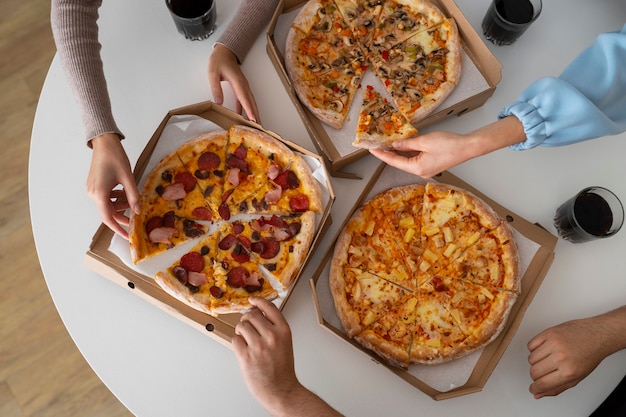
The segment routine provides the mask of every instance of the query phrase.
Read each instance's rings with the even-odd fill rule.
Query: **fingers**
[[[416,172],[416,165],[415,160],[399,154],[393,151],[390,151],[378,149],[371,149],[370,153],[382,161],[394,167],[416,175],[421,175]]]

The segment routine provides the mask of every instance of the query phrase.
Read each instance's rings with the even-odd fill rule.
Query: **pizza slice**
[[[369,84],[364,91],[363,101],[359,115],[356,132],[356,137],[352,144],[356,147],[368,149],[380,148],[387,149],[391,149],[393,142],[398,140],[418,136],[418,131],[407,120],[402,113],[398,112],[392,104],[371,86]]]
[[[464,354],[464,346],[469,335],[463,331],[447,307],[450,297],[435,290],[427,292],[422,285],[418,297],[418,304],[416,310],[416,319],[415,330],[410,351],[411,363],[430,364],[440,363],[460,357]]]
[[[178,156],[185,168],[196,180],[200,191],[206,200],[210,211],[210,218],[218,218],[218,208],[220,204],[224,183],[226,163],[226,152],[228,141],[228,132],[224,130],[220,130],[204,134],[188,142],[179,148],[177,152]]]
[[[440,276],[461,279],[492,289],[510,291],[519,295],[520,289],[520,262],[516,244],[508,223],[502,222],[498,227],[485,233],[476,243],[470,246],[459,256],[438,273]]]
[[[344,329],[349,337],[353,337],[363,331],[374,322],[382,317],[401,300],[406,298],[409,293],[405,289],[369,272],[333,261],[330,272],[330,286],[332,295]]]
[[[415,33],[420,32],[437,25],[445,20],[445,15],[435,5],[428,1],[400,0],[384,0],[375,25],[375,31],[371,43],[374,48],[384,47],[388,48],[396,44],[403,42]]]
[[[429,299],[434,299],[443,305],[460,329],[467,337],[463,343],[464,353],[468,353],[491,342],[500,332],[505,324],[510,310],[517,297],[515,293],[487,287],[470,282],[452,278],[442,278],[437,276],[421,287],[420,292],[429,294]]]
[[[215,251],[218,235],[214,233],[205,237],[192,249],[184,254],[168,268],[155,274],[155,280],[164,291],[180,301],[200,311],[214,315],[213,302],[225,296],[224,290],[218,287],[214,279],[214,267]]]
[[[247,200],[267,184],[273,171],[282,170],[283,166],[288,166],[290,161],[294,156],[293,152],[284,145],[265,133],[253,128],[241,125],[235,125],[230,128],[225,165],[225,177],[220,204],[218,209],[220,217],[224,220],[229,220],[232,215],[242,212],[248,212]]]
[[[462,64],[462,56],[460,39],[456,25],[453,20],[448,19],[431,28],[413,34],[401,43],[373,48],[368,55],[377,75],[393,98],[398,108],[411,123],[416,123],[434,111],[453,90],[459,82]]]
[[[430,182],[425,185],[424,201],[421,222],[421,236],[423,252],[417,263],[419,271],[434,275],[443,269],[452,261],[457,258],[469,247],[477,242],[484,234],[500,225],[501,219],[493,209],[473,194],[445,184]]]
[[[228,246],[228,240],[235,242],[239,240],[247,250],[250,258],[264,268],[275,280],[274,287],[280,290],[287,290],[297,275],[305,261],[307,253],[315,233],[315,214],[310,211],[300,215],[284,216],[262,216],[243,221],[234,221],[223,229],[226,233],[219,244]]]
[[[415,290],[417,286],[416,277],[412,274],[405,261],[407,255],[397,243],[403,239],[386,219],[384,212],[368,202],[361,206],[353,215],[335,245],[334,259],[341,264],[360,269],[371,273],[410,290]]]
[[[407,369],[411,361],[410,353],[417,324],[416,319],[418,307],[418,299],[416,294],[411,294],[403,299],[399,300],[389,308],[389,310],[379,319],[374,322],[362,332],[353,337],[366,348],[375,352],[384,359],[389,364],[403,369]]]
[[[272,285],[265,271],[253,257],[251,250],[251,241],[245,236],[237,233],[238,223],[223,222],[220,227],[215,256],[213,272],[213,277],[216,286],[228,296],[214,302],[213,307],[216,312],[229,312],[242,311],[251,306],[247,299],[252,295],[259,296],[271,300],[279,296],[278,292]]]
[[[274,158],[275,165],[270,168],[267,183],[246,199],[245,208],[248,213],[265,214],[273,214],[302,213],[307,211],[322,212],[322,200],[321,187],[312,175],[311,169],[302,156],[294,154],[288,162],[281,162]]]
[[[141,210],[139,214],[132,213],[130,218],[129,231],[129,239],[132,262],[136,263],[153,256],[190,239],[196,238],[206,233],[207,229],[206,221],[212,220],[211,212],[194,176],[190,174],[182,164],[177,154],[173,152],[162,159],[148,176],[145,181],[140,192],[140,202]]]
[[[355,38],[359,40],[359,45],[364,46],[368,44],[374,35],[376,28],[376,23],[382,10],[383,0],[334,0],[343,19],[350,27]]]

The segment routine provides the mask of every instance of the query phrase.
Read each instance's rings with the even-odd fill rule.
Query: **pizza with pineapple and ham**
[[[496,338],[504,326],[520,291],[520,266],[517,248],[511,229],[485,202],[466,190],[440,183],[428,182],[393,188],[376,195],[357,209],[344,227],[336,242],[329,277],[331,291],[338,316],[348,337],[352,338],[394,367],[406,368],[412,364],[437,364],[456,359],[485,346]]]

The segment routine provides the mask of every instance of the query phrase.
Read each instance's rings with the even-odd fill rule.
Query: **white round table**
[[[60,316],[82,354],[109,389],[137,416],[237,416],[266,414],[245,388],[233,351],[84,267],[84,255],[100,222],[95,206],[84,191],[91,155],[84,143],[80,115],[58,60],[54,59],[43,88],[33,126],[29,172],[29,191],[33,232],[43,273]],[[283,311],[292,328],[297,372],[302,382],[348,416],[418,415],[423,416],[586,416],[600,404],[626,372],[626,351],[610,356],[580,384],[556,397],[536,400],[527,392],[530,382],[526,343],[541,330],[566,320],[597,314],[625,304],[626,296],[626,231],[609,239],[579,245],[558,241],[555,260],[506,352],[481,392],[436,402],[318,325],[308,280],[317,266],[322,250],[313,257]],[[214,40],[223,31],[239,2],[219,1],[218,31],[206,42],[189,42],[177,34],[165,5],[147,0],[129,2],[105,1],[101,9],[100,28],[103,58],[115,116],[127,138],[124,143],[132,164],[168,110],[211,98],[206,76],[206,63]],[[602,185],[612,190],[626,203],[625,171],[626,133],[562,148],[540,148],[524,152],[501,150],[455,167],[450,171],[503,205],[554,233],[552,218],[557,206],[586,185]],[[522,88],[542,75],[556,75],[602,31],[621,29],[626,15],[626,2],[610,0],[599,3],[580,0],[545,0],[541,17],[512,47],[488,46],[503,65],[502,79],[493,96],[479,109],[428,128],[465,132],[494,121],[499,110],[517,97]],[[314,147],[265,50],[265,36],[260,36],[243,64],[260,109],[264,127],[313,151]],[[332,212],[334,220],[320,247],[327,247],[366,181],[335,178],[331,179],[337,196]],[[490,0],[458,0],[458,5],[477,31]],[[379,161],[369,156],[351,165],[349,170],[367,179]]]

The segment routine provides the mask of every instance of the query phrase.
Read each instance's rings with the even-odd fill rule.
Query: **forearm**
[[[300,384],[299,383],[290,389],[288,393],[282,393],[273,399],[265,401],[264,406],[271,415],[275,417],[309,416],[324,417],[336,417],[341,415],[318,396]]]
[[[522,142],[527,138],[522,124],[518,118],[514,116],[510,116],[498,120],[482,127],[465,135],[467,139],[464,146],[468,153],[466,160],[487,154],[496,150]]]
[[[113,118],[100,53],[101,46],[98,40],[98,9],[101,4],[101,0],[53,0],[51,8],[51,24],[56,45],[66,75],[80,108],[87,139],[91,139],[104,133],[114,133],[123,137]]]
[[[595,331],[595,337],[602,338],[602,345],[606,351],[606,356],[626,348],[626,305],[619,308],[600,315],[585,319]]]
[[[235,15],[222,35],[218,38],[217,43],[222,44],[232,51],[240,62],[242,62],[263,28],[268,24],[278,4],[278,0],[244,0],[239,7]]]

